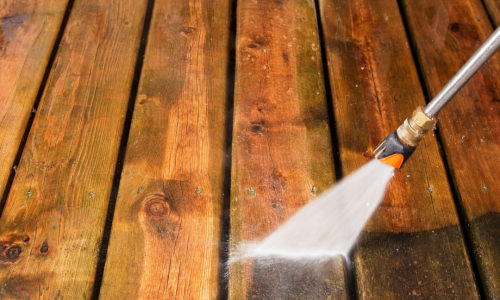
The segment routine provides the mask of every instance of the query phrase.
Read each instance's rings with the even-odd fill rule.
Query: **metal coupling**
[[[403,143],[408,145],[414,147],[418,146],[429,130],[434,129],[437,122],[437,118],[429,116],[424,111],[424,106],[419,106],[413,113],[412,117],[407,118],[401,126],[397,130],[397,134],[399,138]]]

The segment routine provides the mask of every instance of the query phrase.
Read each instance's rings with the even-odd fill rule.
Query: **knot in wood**
[[[144,209],[145,213],[149,216],[156,219],[163,219],[169,217],[171,210],[170,206],[165,198],[161,196],[153,196],[155,197],[149,199],[145,202]]]
[[[11,247],[6,251],[6,257],[9,259],[17,259],[22,252],[22,248],[18,245],[15,245]]]
[[[19,25],[24,23],[25,20],[24,20],[22,16],[15,16],[10,18],[9,17],[8,21],[13,24]]]
[[[260,45],[256,43],[248,43],[247,46],[247,48],[254,49],[260,48]]]
[[[179,31],[185,34],[192,34],[197,30],[193,27],[186,27],[188,26],[184,27]]]

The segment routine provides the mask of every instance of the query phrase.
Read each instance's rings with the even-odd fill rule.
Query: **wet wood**
[[[193,1],[160,1],[155,3],[139,88],[112,228],[111,236],[100,299],[117,299],[117,295],[126,299],[216,299],[220,290],[219,275],[219,245],[221,235],[226,126],[226,99],[231,1],[213,0]]]
[[[3,1],[0,7],[0,84],[1,88],[0,97],[0,195],[3,195],[24,131],[33,108],[36,97],[64,15],[68,0],[23,0],[21,1]]]
[[[43,96],[0,222],[1,253],[0,258],[0,299],[90,299],[95,275],[95,271],[123,126],[128,103],[147,1],[119,0],[108,1],[88,0],[77,0],[74,5]]]
[[[334,183],[331,142],[314,1],[309,0],[285,1],[238,1],[237,20],[236,70],[231,197],[231,244],[233,256],[244,243],[261,241],[305,204]],[[229,298],[234,299],[347,299],[345,261],[339,257],[327,262],[323,262],[305,267],[300,264],[276,258],[270,261],[246,260],[231,264],[229,274]]]
[[[475,75],[439,115],[438,127],[460,205],[464,213],[466,228],[472,242],[472,251],[476,259],[482,284],[488,299],[498,299],[500,295],[500,237],[497,227],[500,221],[500,202],[498,198],[500,191],[500,125],[499,121],[500,109],[500,56],[497,54]],[[430,95],[434,96],[472,55],[494,30],[481,1],[446,0],[436,1],[426,0],[417,2],[413,1],[404,1],[404,8],[408,21],[427,89]]]
[[[496,0],[483,0],[483,2],[488,13],[495,27],[498,27],[500,23],[500,1]],[[485,22],[488,20],[484,20]]]
[[[469,260],[450,188],[434,134],[432,132],[423,141],[415,153],[402,169],[396,171],[381,205],[367,224],[354,251],[355,275],[357,292],[359,299],[406,299],[414,297],[425,299],[479,299],[471,264]],[[378,143],[408,117],[417,106],[425,103],[412,55],[409,47],[397,2],[380,0],[321,0],[320,4],[323,29],[328,61],[333,103],[342,165],[343,175],[352,173],[367,161]]]

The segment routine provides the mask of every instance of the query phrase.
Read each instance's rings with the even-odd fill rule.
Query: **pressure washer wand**
[[[399,168],[404,164],[413,153],[420,142],[424,138],[428,131],[434,128],[437,122],[437,115],[444,107],[460,90],[465,84],[493,55],[500,47],[500,26],[493,33],[446,85],[426,106],[417,107],[412,116],[406,119],[402,125],[395,131],[390,133],[377,147],[374,152],[374,157],[388,165]]]

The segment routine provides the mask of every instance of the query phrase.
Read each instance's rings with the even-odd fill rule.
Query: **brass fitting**
[[[397,134],[401,141],[406,144],[410,146],[414,147],[418,146],[423,137],[427,134],[428,131],[434,128],[437,122],[436,118],[428,116],[424,111],[424,106],[419,106],[413,113],[412,117],[408,118],[404,122],[397,130]]]

